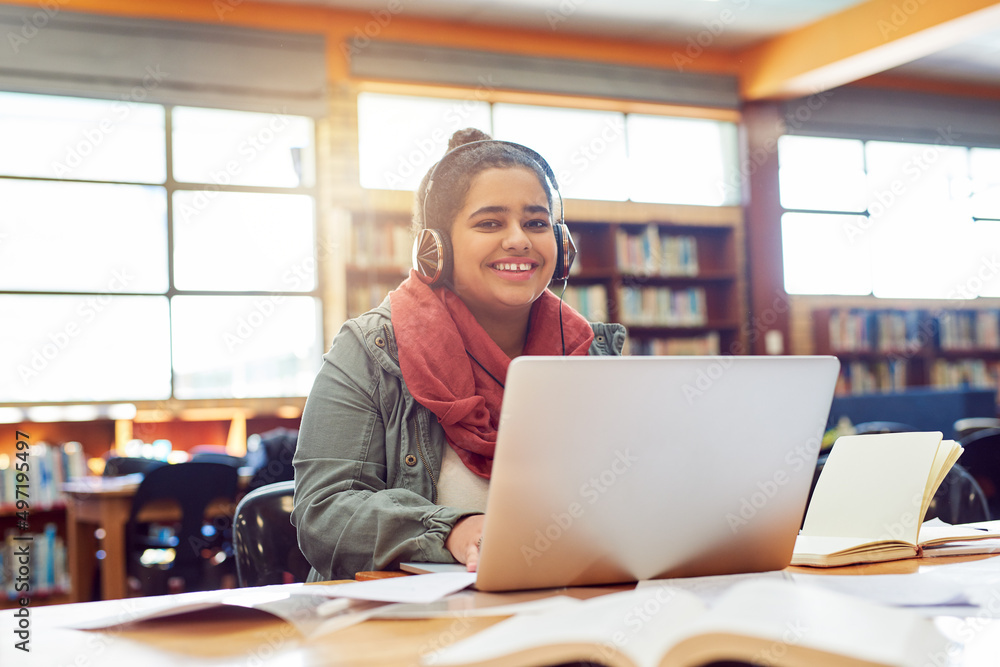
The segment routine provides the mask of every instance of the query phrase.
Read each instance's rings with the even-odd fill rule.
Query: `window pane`
[[[978,220],[972,224],[972,246],[976,249],[972,254],[972,260],[966,268],[966,278],[960,287],[964,287],[968,292],[976,292],[983,297],[1000,297],[1000,249],[1000,221],[994,220]]]
[[[859,295],[870,294],[872,290],[871,273],[871,236],[868,232],[869,220],[866,216],[801,213],[786,213],[781,218],[785,289],[790,294],[826,294]]]
[[[888,142],[869,141],[865,147],[870,194],[869,211],[875,217],[902,202],[912,205],[919,201],[946,202],[965,204],[968,196],[968,151],[964,147]]]
[[[965,148],[925,144],[911,144],[891,142],[867,142],[866,150],[872,197],[870,204],[873,263],[873,291],[876,296],[887,298],[953,298],[953,290],[965,280],[973,251],[971,219],[968,214],[968,198],[955,199],[959,184],[967,182],[967,152]]]
[[[1000,219],[1000,149],[972,148],[970,152],[971,194],[971,216],[985,218]]]
[[[445,153],[449,138],[454,131],[469,127],[477,128],[491,134],[490,105],[484,101],[425,98],[367,93],[359,93],[358,98],[358,112],[360,183],[363,188],[406,190],[415,191],[426,172]]]
[[[285,187],[310,186],[313,181],[313,124],[311,119],[304,117],[202,108],[176,107],[172,115],[173,135],[174,179],[181,182]]]
[[[740,200],[740,178],[737,168],[738,156],[736,124],[707,120],[630,114],[627,118],[630,185],[630,198],[635,201],[717,206],[738,204]]]
[[[30,402],[166,399],[170,394],[169,325],[166,297],[114,296],[105,294],[89,296],[46,295],[42,296],[0,295],[0,319],[4,324],[4,344],[0,346],[0,366],[5,376],[0,383],[0,402]]]
[[[319,300],[309,297],[293,297],[274,295],[219,297],[180,296],[172,299],[174,367],[176,397],[181,399],[283,396],[306,396],[322,361],[319,309]]]
[[[174,267],[176,288],[184,290],[258,290],[309,291],[316,287],[315,242],[313,200],[310,196],[255,193],[238,193],[211,191],[179,191],[174,194]]]
[[[780,202],[784,209],[793,209],[853,212],[864,212],[867,206],[864,156],[862,141],[785,135],[778,140]]]
[[[563,198],[626,200],[629,195],[626,177],[627,165],[624,114],[612,112],[507,104],[494,104],[494,117],[495,138],[524,144],[541,154],[552,167]]]
[[[0,219],[0,284],[7,290],[124,293],[133,292],[164,292],[167,288],[166,194],[162,187],[0,179],[0,196],[4,209]]]
[[[112,101],[0,92],[0,174],[31,177],[106,180],[149,183],[163,183],[165,179],[164,111],[162,106],[122,101]]]

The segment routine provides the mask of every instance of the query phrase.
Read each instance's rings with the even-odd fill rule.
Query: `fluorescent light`
[[[25,414],[23,410],[19,408],[9,407],[0,407],[0,423],[9,423],[7,424],[19,423],[25,421]]]

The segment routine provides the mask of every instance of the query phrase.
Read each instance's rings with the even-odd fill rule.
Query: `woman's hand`
[[[480,543],[485,519],[485,515],[479,514],[465,517],[458,521],[445,541],[445,546],[457,561],[466,565],[469,572],[475,572],[478,566]]]

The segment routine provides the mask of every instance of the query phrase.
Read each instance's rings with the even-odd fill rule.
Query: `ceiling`
[[[529,28],[543,31],[598,35],[633,40],[685,44],[699,38],[711,48],[737,52],[763,71],[756,71],[752,65],[744,87],[748,97],[787,96],[843,83],[875,73],[1000,86],[1000,3],[983,0],[273,0],[282,2],[377,12],[400,6],[403,14],[477,24]],[[813,60],[798,71],[794,63]],[[829,55],[816,58],[814,52],[826,50]],[[840,12],[850,19],[839,20]]]

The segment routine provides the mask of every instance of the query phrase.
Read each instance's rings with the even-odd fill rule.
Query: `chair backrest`
[[[291,481],[294,477],[294,469],[292,463],[297,442],[298,431],[293,429],[277,428],[262,434],[256,461],[256,469],[253,476],[247,485],[247,489],[251,490],[280,481]]]
[[[143,508],[157,501],[172,501],[181,508],[180,530],[175,534],[177,539],[176,558],[178,563],[190,563],[200,559],[201,546],[204,542],[202,530],[206,510],[213,501],[221,500],[235,503],[238,480],[238,472],[235,467],[219,463],[203,462],[188,462],[158,467],[148,472],[139,486],[133,498],[127,529],[131,536],[137,529]]]
[[[211,452],[200,452],[192,455],[189,462],[201,462],[218,463],[228,465],[237,468],[244,466],[246,461],[244,457],[233,456],[225,453]]]
[[[120,476],[137,473],[147,473],[156,468],[167,465],[165,461],[154,459],[135,457],[112,457],[107,460],[101,476]]]
[[[855,430],[858,435],[869,434],[892,433],[914,432],[920,430],[910,425],[901,422],[887,421],[870,421],[860,423],[855,425]]]
[[[994,518],[1000,518],[1000,428],[989,428],[976,431],[960,440],[964,450],[960,460],[962,464],[981,486],[991,511]]]
[[[1000,419],[996,418],[982,417],[976,417],[974,418],[965,418],[955,421],[954,426],[954,437],[960,441],[978,431],[988,429],[1000,429]]]
[[[237,506],[234,525],[234,546],[238,584],[242,587],[306,581],[311,566],[298,547],[296,530],[290,520],[293,503],[294,481],[284,481],[267,485],[254,490],[244,496]]]
[[[985,521],[990,521],[994,517],[982,488],[975,478],[960,464],[956,463],[948,473],[929,504],[925,520],[937,517],[946,523],[955,524]]]

